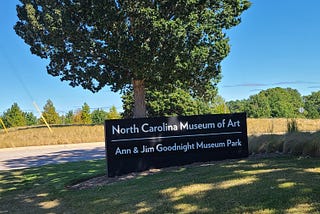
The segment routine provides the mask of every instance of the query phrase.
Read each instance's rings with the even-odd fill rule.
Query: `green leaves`
[[[3,113],[2,118],[3,121],[6,127],[8,128],[12,127],[25,126],[27,125],[27,118],[24,116],[27,116],[20,108],[17,103],[14,103],[7,111]]]
[[[81,120],[83,124],[91,124],[92,122],[92,120],[90,112],[90,108],[88,104],[86,103],[84,103],[81,110]]]
[[[250,96],[249,99],[240,101],[238,100],[229,102],[228,105],[232,112],[240,112],[247,111],[248,117],[261,118],[271,118],[269,117],[278,118],[291,118],[304,117],[305,115],[299,112],[299,108],[304,107],[304,105],[301,94],[297,90],[289,88],[283,88],[278,87],[264,90],[255,95]]]
[[[131,83],[132,79],[145,79],[148,85],[163,83],[177,79],[190,83],[198,79],[202,81],[210,81],[221,72],[218,65],[229,52],[229,46],[223,31],[239,23],[241,13],[249,7],[249,2],[245,0],[239,0],[199,1],[195,0],[181,1],[84,1],[80,0],[72,1],[21,0],[22,4],[17,7],[19,20],[15,26],[16,33],[24,39],[26,43],[30,45],[32,53],[44,58],[49,58],[48,73],[54,76],[60,76],[61,80],[69,81],[72,86],[79,85],[94,92],[99,90],[106,85],[110,85],[115,91],[126,88]]]
[[[48,58],[50,62],[47,68],[49,74],[60,77],[62,81],[69,81],[71,86],[80,86],[93,92],[97,92],[105,86],[111,86],[113,91],[125,91],[132,86],[132,80],[143,80],[148,88],[156,87],[158,89],[165,88],[167,84],[173,83],[178,80],[188,87],[194,93],[203,92],[208,84],[219,82],[221,70],[220,63],[228,54],[230,50],[225,30],[235,26],[240,23],[240,16],[243,11],[249,8],[250,4],[248,0],[219,0],[215,1],[197,0],[152,1],[112,0],[105,1],[63,0],[58,1],[36,0],[20,0],[22,4],[17,6],[19,22],[14,26],[16,32],[30,47],[31,52],[43,58]]]
[[[146,90],[147,110],[149,117],[166,116],[189,115],[194,115],[216,113],[225,113],[229,112],[228,108],[225,104],[223,98],[217,95],[217,91],[212,87],[207,89],[204,94],[208,96],[194,96],[190,91],[186,90],[180,82],[177,82],[174,84],[167,85],[166,89],[162,90],[152,90],[148,89]],[[129,118],[133,116],[133,94],[130,90],[122,97],[123,103],[123,107],[124,111],[123,115],[125,118]]]
[[[310,118],[319,118],[320,116],[320,91],[316,92],[314,92],[310,95],[302,97],[305,103],[305,107],[304,107],[307,113],[307,117]]]
[[[49,98],[46,103],[44,107],[43,108],[42,116],[43,116],[48,124],[60,124],[61,120],[59,114],[57,113],[52,101]],[[44,124],[45,122],[41,119],[40,123]]]

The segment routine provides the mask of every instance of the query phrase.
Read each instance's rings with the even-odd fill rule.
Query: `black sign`
[[[109,178],[133,172],[143,171],[152,168],[158,168],[188,164],[196,162],[201,162],[226,159],[248,157],[248,144],[246,120],[246,113],[239,113],[237,114],[229,114],[171,117],[147,118],[112,120],[105,120],[106,151],[108,174]]]

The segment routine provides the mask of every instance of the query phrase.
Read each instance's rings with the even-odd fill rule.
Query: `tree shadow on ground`
[[[64,212],[73,213],[72,209],[74,208],[68,206],[69,200],[72,204],[72,199],[64,199],[64,195],[67,191],[65,186],[71,184],[75,179],[82,180],[102,175],[106,172],[106,160],[92,160],[90,161],[85,161],[57,164],[53,164],[25,169],[12,170],[6,171],[0,171],[0,213],[66,213]],[[82,150],[72,154],[82,154]],[[85,201],[85,198],[80,200]]]
[[[320,212],[319,196],[320,192],[320,159],[313,158],[281,157],[251,157],[247,159],[219,161],[165,169],[147,176],[143,175],[137,176],[129,180],[118,182],[105,186],[82,190],[69,190],[64,187],[76,180],[86,179],[105,173],[106,165],[104,160],[63,164],[32,168],[25,170],[19,170],[0,172],[1,194],[0,199],[0,212],[17,213],[126,213],[300,213],[315,213]]]
[[[175,170],[170,171],[139,178],[119,185],[107,186],[99,190],[106,193],[113,192],[113,194],[108,194],[103,197],[96,196],[90,199],[86,207],[91,207],[95,206],[97,213],[108,210],[126,213],[315,213],[320,212],[320,205],[319,200],[320,188],[318,184],[320,180],[320,162],[316,159],[312,159],[300,160],[296,158],[287,158],[271,158],[252,160],[253,159],[203,164],[191,167],[179,167]]]

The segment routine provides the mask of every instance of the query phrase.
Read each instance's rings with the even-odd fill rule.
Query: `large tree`
[[[225,30],[235,26],[240,23],[240,16],[243,11],[249,8],[250,4],[249,0],[165,0],[161,1],[149,0],[63,0],[56,1],[37,0],[20,0],[22,4],[18,5],[17,9],[19,21],[15,24],[15,31],[25,42],[31,46],[31,52],[50,61],[47,67],[48,73],[54,76],[60,76],[61,80],[70,81],[71,87],[80,85],[84,88],[96,92],[107,85],[111,87],[113,91],[125,91],[129,88],[133,89],[135,104],[134,117],[146,117],[145,104],[145,87],[158,89],[179,79],[194,94],[202,94],[209,85],[214,85],[219,81],[221,72],[220,63],[228,54],[230,49]]]
[[[189,91],[183,89],[183,85],[177,81],[175,84],[169,84],[165,90],[146,90],[147,109],[148,115],[153,117],[162,116],[192,115],[196,115],[218,113],[225,113],[229,112],[228,108],[225,103],[225,102],[221,96],[217,95],[217,90],[208,90],[205,92],[206,98],[203,96],[192,96]],[[123,106],[124,111],[123,113],[123,117],[128,118],[132,117],[134,108],[133,95],[132,91],[129,91],[122,96]]]

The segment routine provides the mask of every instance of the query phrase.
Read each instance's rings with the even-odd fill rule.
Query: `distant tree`
[[[72,110],[70,110],[70,112],[69,110],[65,116],[65,120],[64,118],[65,124],[73,124],[74,122],[74,114]]]
[[[249,117],[258,118],[267,118],[271,117],[271,109],[268,97],[263,93],[261,93],[257,95],[250,96],[244,109],[247,113],[248,118]]]
[[[246,99],[242,99],[244,100],[240,100],[230,101],[226,102],[226,104],[228,107],[230,111],[230,112],[234,113],[245,112],[247,110],[246,107],[247,105],[248,107],[248,100]]]
[[[107,114],[109,114],[105,111],[101,109],[94,109],[96,110],[92,111],[91,115],[92,123],[96,125],[99,125],[104,124],[105,119],[107,119]]]
[[[304,105],[301,94],[295,89],[289,88],[284,88],[276,87],[278,88],[273,88],[263,91],[258,94],[258,96],[266,96],[268,100],[270,106],[271,112],[271,117],[279,117],[288,118],[303,117],[303,115],[299,112],[299,108],[304,106]]]
[[[250,96],[249,99],[238,101],[240,100],[227,102],[227,104],[232,112],[239,112],[243,111],[247,112],[248,117],[260,118],[264,117],[265,118],[273,117],[274,118],[291,118],[304,117],[304,114],[299,113],[299,109],[304,106],[301,94],[295,89],[287,88],[283,88],[277,87],[264,90],[255,95]]]
[[[83,124],[91,124],[92,122],[90,112],[90,108],[88,104],[86,103],[84,103],[81,110],[81,120]]]
[[[84,103],[83,106],[74,113],[73,112],[72,119],[72,123],[77,124],[92,124],[92,120],[91,116],[90,109],[89,105],[86,103]],[[70,113],[70,118],[71,116],[71,111]]]
[[[7,128],[13,127],[26,126],[27,124],[27,122],[25,116],[23,112],[20,108],[17,103],[14,103],[7,111],[3,113],[2,118],[2,119],[4,123]]]
[[[73,124],[83,124],[82,117],[82,111],[80,110],[78,110],[74,113],[73,118]]]
[[[214,86],[220,79],[221,68],[220,64],[230,51],[229,39],[226,35],[226,30],[238,25],[241,21],[240,14],[251,6],[249,0],[185,1],[181,0],[171,1],[114,0],[104,1],[66,1],[20,0],[21,4],[17,6],[18,20],[14,28],[17,34],[29,45],[32,53],[49,60],[48,73],[54,76],[61,76],[61,80],[70,81],[71,86],[81,86],[94,92],[98,91],[106,85],[111,86],[113,91],[125,90],[129,88],[133,88],[134,98],[134,117],[142,117],[146,116],[145,99],[145,87],[155,87],[159,90],[178,79],[184,83],[185,89],[199,95],[203,94],[206,86],[210,85]]]
[[[211,106],[210,108],[212,109],[212,113],[220,114],[225,113],[230,113],[230,111],[224,99],[220,95],[216,95],[213,100],[214,101],[211,101],[209,105]]]
[[[47,123],[52,124],[60,124],[61,122],[61,120],[59,114],[57,113],[52,101],[49,98],[46,103],[44,107],[43,108],[42,116],[46,119]],[[44,122],[41,118],[40,123],[44,124]]]
[[[2,122],[3,120],[2,115],[0,115],[0,129],[4,129],[4,125],[3,127]]]
[[[121,118],[121,114],[119,113],[118,112],[115,106],[112,106],[107,113],[106,118],[109,119],[119,119]]]
[[[316,118],[320,118],[320,91],[316,92],[312,92],[312,94],[307,96],[304,96],[303,98],[304,102],[304,106],[305,110],[307,113],[307,117],[310,118],[314,119]]]
[[[25,112],[23,113],[26,120],[26,124],[27,126],[36,125],[38,122],[38,120],[36,116],[31,112]]]

